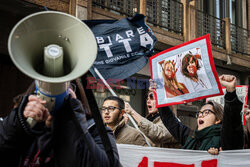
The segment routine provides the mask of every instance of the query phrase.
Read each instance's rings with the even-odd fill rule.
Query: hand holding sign
[[[153,90],[157,89],[157,84],[151,79],[149,79],[149,84],[150,82],[149,87],[149,91],[153,91]]]
[[[236,87],[236,77],[232,75],[221,75],[219,78],[221,85],[226,87],[227,92],[231,92],[235,91]]]
[[[127,101],[126,103],[125,101],[125,111],[127,114],[131,114],[134,110]]]

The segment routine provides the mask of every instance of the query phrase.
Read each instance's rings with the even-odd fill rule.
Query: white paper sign
[[[172,149],[152,147],[146,147],[133,145],[117,144],[121,164],[125,167],[250,167],[250,149],[241,150],[223,151],[218,155],[212,155],[204,151],[189,150],[179,149]]]

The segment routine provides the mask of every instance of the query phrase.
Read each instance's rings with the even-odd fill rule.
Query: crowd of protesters
[[[101,109],[101,113],[112,148],[114,157],[111,162],[104,148],[104,144],[96,127],[94,122],[81,97],[77,96],[73,90],[69,87],[69,94],[64,101],[63,107],[52,116],[48,110],[44,105],[46,101],[40,99],[36,96],[31,94],[34,92],[34,83],[24,94],[17,96],[13,110],[4,120],[0,121],[0,152],[1,162],[7,166],[79,166],[120,166],[118,153],[116,143],[121,144],[131,144],[144,146],[148,146],[146,140],[154,147],[171,148],[178,148],[196,150],[205,150],[212,154],[218,154],[220,150],[229,150],[249,148],[250,144],[248,139],[250,136],[250,109],[245,105],[246,125],[244,130],[241,119],[241,112],[243,103],[238,99],[236,92],[236,77],[229,75],[223,75],[219,77],[221,85],[226,87],[225,103],[224,107],[220,104],[213,101],[207,101],[196,114],[197,122],[197,129],[193,130],[183,124],[172,111],[171,107],[156,108],[156,101],[153,92],[155,88],[150,88],[146,101],[148,114],[145,118],[133,109],[130,104],[118,97],[112,96],[105,98]],[[123,116],[125,113],[130,115],[136,122],[140,131],[127,124]],[[24,121],[30,116],[38,122],[33,129]],[[81,89],[76,90],[82,94]]]
[[[147,103],[148,114],[145,119],[138,113],[126,102],[125,105],[125,112],[130,115],[135,119],[140,130],[149,140],[152,146],[168,148],[177,148],[197,150],[205,150],[212,154],[218,154],[219,150],[226,150],[243,149],[244,145],[244,134],[241,117],[242,102],[238,98],[236,94],[236,78],[231,75],[223,75],[219,78],[222,86],[226,87],[225,103],[224,107],[220,104],[214,101],[207,101],[196,114],[197,122],[197,129],[193,130],[183,124],[173,113],[170,107],[156,108],[154,95],[151,88],[146,99]],[[246,120],[249,121],[250,117],[250,110],[246,108]],[[249,132],[247,127],[245,133],[245,139],[249,137]],[[245,142],[245,147],[248,147],[249,144]],[[247,123],[248,127],[250,123]],[[137,144],[136,140],[134,144]]]

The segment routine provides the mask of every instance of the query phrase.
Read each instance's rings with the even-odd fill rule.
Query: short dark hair
[[[108,100],[112,100],[117,102],[118,103],[118,107],[121,109],[124,109],[125,108],[125,104],[124,100],[119,97],[115,96],[108,96],[110,97],[106,97],[104,100],[104,102]]]
[[[210,100],[206,102],[205,105],[207,104],[212,105],[214,110],[215,114],[217,120],[221,120],[221,122],[223,118],[224,108],[222,105],[212,100]]]

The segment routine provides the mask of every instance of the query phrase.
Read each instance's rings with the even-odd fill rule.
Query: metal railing
[[[230,25],[231,35],[231,41],[232,51],[233,51],[237,53],[246,54],[250,56],[250,31],[246,29],[240,27],[233,24]]]
[[[213,16],[205,13],[201,11],[196,9],[196,22],[197,20],[196,29],[196,35],[197,37],[202,36],[206,34],[210,33],[211,41],[212,44],[218,47],[224,48],[224,49],[226,48],[225,35],[225,21],[216,17]]]
[[[127,1],[121,0],[92,0],[93,6],[105,9],[107,9],[114,13],[127,15],[128,16],[132,16],[136,13],[139,12],[139,0],[125,0]]]
[[[157,26],[168,31],[183,35],[183,4],[175,0],[146,0],[146,10],[147,22],[152,25]],[[211,41],[212,44],[220,48],[226,49],[226,36],[225,31],[226,25],[224,20],[218,18],[193,8],[196,12],[195,17],[197,18],[190,18],[196,20],[196,37],[202,36],[206,34],[210,33]],[[134,14],[139,12],[139,4],[140,0],[125,0],[127,1],[119,0],[92,0],[93,6],[101,8],[117,14],[123,14],[127,16],[133,16]],[[239,53],[250,55],[250,31],[232,24],[230,25],[231,32],[231,39],[232,51]]]
[[[183,34],[183,4],[177,1],[173,0],[147,0],[147,11],[146,9],[147,22],[152,24],[156,26],[160,26],[160,27],[169,31],[174,31],[172,32]]]

